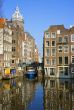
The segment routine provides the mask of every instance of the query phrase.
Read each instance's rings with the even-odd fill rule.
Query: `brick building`
[[[35,62],[37,62],[38,64],[39,60],[39,55],[37,45],[35,45]]]
[[[53,25],[49,27],[48,30],[47,29],[44,33],[44,44],[43,42],[44,48],[43,46],[44,50],[43,48],[44,52],[43,52],[44,54],[44,64],[45,76],[50,77],[58,77],[65,78],[69,78],[74,76],[74,27],[72,27],[68,29],[65,28],[64,25]]]
[[[9,68],[15,68],[17,69],[19,65],[23,63],[30,64],[34,62],[35,60],[35,40],[28,32],[24,32],[24,21],[23,17],[20,12],[18,6],[17,6],[15,11],[12,16],[11,20],[6,19],[2,18],[0,18],[0,72],[1,74],[3,70],[4,72],[4,68],[8,67]]]
[[[5,67],[10,67],[11,66],[12,56],[12,31],[10,26],[8,27],[6,20],[4,18],[0,18],[0,70],[2,73]],[[0,75],[2,75],[1,73]]]
[[[24,39],[22,43],[22,51],[23,59],[23,63],[27,64],[31,64],[31,63],[35,62],[35,40],[30,33],[26,32],[24,34]]]

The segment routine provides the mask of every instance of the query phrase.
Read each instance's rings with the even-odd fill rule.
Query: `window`
[[[71,45],[71,52],[74,52],[74,45]]]
[[[68,75],[68,67],[64,67],[64,75]]]
[[[50,64],[50,61],[47,57],[46,62],[46,64]]]
[[[55,75],[55,68],[50,68],[50,75]]]
[[[12,51],[15,51],[15,47],[12,47]]]
[[[12,31],[12,35],[14,35],[14,31]]]
[[[56,65],[56,60],[54,59],[52,59],[52,65]]]
[[[45,34],[46,38],[50,38],[50,33],[48,32],[46,32],[46,36]]]
[[[59,43],[62,43],[62,37],[59,37]]]
[[[74,34],[72,34],[71,37],[71,42],[74,42]]]
[[[62,52],[62,46],[60,44],[59,48],[59,52]]]
[[[65,81],[65,88],[68,89],[69,87],[69,82],[67,81]],[[66,95],[66,100],[69,100],[69,96],[67,92]]]
[[[12,40],[12,43],[15,43],[15,40]]]
[[[65,64],[68,64],[68,57],[64,57]]]
[[[46,49],[46,56],[50,56],[50,49]]]
[[[55,80],[50,80],[50,87],[55,87]]]
[[[52,38],[56,38],[56,33],[54,32],[50,34],[52,35],[51,36]]]
[[[55,41],[52,41],[52,46],[55,46]]]
[[[59,67],[59,74],[63,74],[63,67]]]
[[[57,34],[60,34],[60,30],[57,30]]]
[[[14,60],[12,60],[12,63],[14,63]]]
[[[59,64],[62,64],[62,57],[59,57]]]
[[[29,57],[33,56],[32,55],[31,51],[29,54]]]
[[[65,36],[64,39],[64,43],[68,43],[68,36]]]
[[[69,50],[68,45],[64,45],[64,52],[68,52]]]
[[[72,67],[71,70],[72,73],[74,73],[74,67]]]
[[[46,46],[50,46],[50,42],[48,41],[46,41]]]
[[[72,64],[74,64],[74,56],[72,56]]]
[[[54,47],[52,50],[52,56],[55,56],[56,54],[56,49]]]

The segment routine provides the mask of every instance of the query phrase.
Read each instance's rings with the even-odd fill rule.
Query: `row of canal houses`
[[[45,77],[49,77],[64,78],[74,78],[74,26],[70,26],[70,28],[65,28],[64,25],[52,25],[44,32],[43,47],[43,53],[44,65]]]
[[[4,18],[0,18],[0,80],[3,77],[5,76],[3,75],[7,76],[11,73],[15,73],[16,73],[16,69],[17,70],[18,70],[18,66],[20,66],[22,64],[29,64],[34,62],[38,62],[38,49],[35,43],[35,39],[33,37],[30,33],[24,31],[24,19],[19,10],[18,6],[17,6],[15,11],[12,15],[12,16],[11,20],[6,19]],[[9,77],[13,77],[14,75],[15,74],[9,75],[11,76]],[[16,74],[15,75],[15,77],[18,73],[18,71],[17,74]],[[12,72],[11,70],[12,68]]]

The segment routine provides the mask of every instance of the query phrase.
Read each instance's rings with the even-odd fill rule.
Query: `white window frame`
[[[74,48],[74,45],[71,45],[71,52],[74,53],[74,51],[72,51],[72,48]]]
[[[54,67],[50,67],[50,69],[55,69],[55,73],[56,72],[56,68]],[[50,76],[55,76],[55,74],[53,75],[50,74]],[[50,72],[50,71],[49,70],[49,72]]]
[[[52,48],[51,51],[51,56],[56,56],[56,48]],[[55,49],[55,55],[52,54],[52,50]]]
[[[62,67],[63,69],[60,71],[63,71],[62,73],[62,77],[63,75],[66,76],[64,73],[64,70],[65,67],[68,67],[68,73],[67,77],[69,74],[69,67],[67,66],[58,66],[58,70],[59,74],[60,72],[59,68]]]
[[[51,59],[51,65],[54,65],[55,67],[56,63],[56,59]],[[52,60],[55,60],[55,64],[52,64]]]
[[[47,58],[46,57],[45,62],[46,65],[51,65],[51,60]],[[49,60],[49,63],[47,63],[47,59]]]
[[[63,75],[64,72],[62,71],[64,70],[63,67],[64,66],[58,66],[58,71],[60,75],[61,70],[62,72],[61,74]],[[60,70],[61,67],[63,69]]]
[[[68,56],[64,56],[64,63],[65,65],[68,65],[69,61],[69,57]],[[66,64],[65,63],[65,57],[68,57],[68,63]]]
[[[57,30],[57,34],[60,34],[60,30]]]
[[[45,38],[50,38],[50,32],[45,32]],[[47,36],[47,34],[48,34],[48,35]]]
[[[74,58],[74,56],[71,56],[71,62],[73,65],[74,63],[72,63],[72,58]]]
[[[51,34],[51,38],[56,38],[56,32],[52,32]],[[55,37],[53,37],[53,34],[55,34]]]
[[[68,35],[65,35],[63,39],[63,40],[66,44],[65,37],[67,37],[67,44],[69,39]]]
[[[61,56],[58,57],[58,65],[62,65],[63,63],[63,57]],[[60,57],[62,57],[62,64],[59,63],[59,58]]]
[[[52,47],[56,47],[56,41],[55,40],[51,40],[54,41],[55,41],[55,45],[53,46],[52,43],[51,41],[51,45]]]
[[[47,41],[46,39],[45,43],[45,47],[51,47],[50,46],[50,41]],[[49,42],[49,46],[47,44],[47,42]]]
[[[66,53],[70,52],[69,51],[69,46],[67,45],[63,45],[65,46],[63,47],[67,46],[68,47],[68,51],[66,52],[65,49],[64,47],[64,49],[64,53]]]
[[[64,66],[63,69],[64,71],[65,67],[68,68],[68,74],[67,75],[63,72],[65,76],[68,76],[69,74],[69,67],[68,66]]]
[[[72,72],[72,71],[74,68],[72,66],[71,70],[71,74],[72,73],[74,73],[74,71]]]
[[[45,56],[51,56],[50,55],[50,48],[47,48],[46,48],[45,52]],[[49,55],[47,53],[47,49],[49,50]]]
[[[61,43],[63,42],[63,40],[62,36],[59,36],[58,38],[58,42]],[[60,40],[61,37],[61,42]]]
[[[74,37],[74,34],[71,34],[71,42],[74,42],[74,40],[72,40],[72,37]]]

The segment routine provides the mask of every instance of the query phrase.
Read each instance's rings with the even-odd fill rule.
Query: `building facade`
[[[30,64],[34,62],[35,60],[35,40],[32,36],[32,35],[27,32],[24,31],[24,21],[23,17],[20,12],[18,7],[17,5],[15,12],[13,13],[11,23],[13,32],[12,35],[13,33],[12,38],[12,56],[13,60],[12,61],[12,65],[16,65],[24,63],[26,64]]]
[[[12,55],[12,30],[10,26],[8,27],[5,19],[1,18],[0,19],[0,71],[3,72],[4,68],[9,67],[11,67]]]
[[[23,16],[22,16],[18,7],[19,6],[17,6],[14,13],[13,14],[11,20],[6,19],[2,18],[0,18],[0,73],[1,73],[5,70],[3,69],[7,67],[10,68],[15,68],[17,70],[19,65],[23,63],[27,64],[31,64],[31,63],[35,62],[35,40],[28,32],[24,32],[24,21]]]
[[[12,59],[13,57],[12,64],[13,64],[17,66],[18,66],[18,64],[22,62],[22,41],[24,33],[24,23],[23,16],[21,15],[18,7],[16,7],[16,9],[12,16],[12,27],[13,31],[12,44]]]
[[[24,35],[24,39],[22,43],[22,51],[23,59],[23,63],[27,64],[31,64],[31,63],[35,62],[35,39],[27,32],[25,32]]]
[[[18,6],[17,6],[15,11],[12,16],[12,19],[9,21],[7,21],[8,26],[11,26],[12,30],[12,67],[18,67],[18,64],[22,62],[22,45],[24,34],[24,22],[23,17],[20,12]]]
[[[72,27],[68,29],[65,28],[64,25],[52,25],[54,26],[50,26],[48,30],[45,31],[44,36],[44,45],[43,43],[44,49],[44,64],[45,76],[50,77],[56,77],[65,78],[69,78],[74,76],[73,73],[74,73],[73,71],[74,67],[73,60],[74,53],[73,49],[74,43],[73,39],[74,37],[74,27]]]
[[[35,46],[35,62],[37,62],[38,64],[39,60],[39,54],[38,49],[36,44]]]

